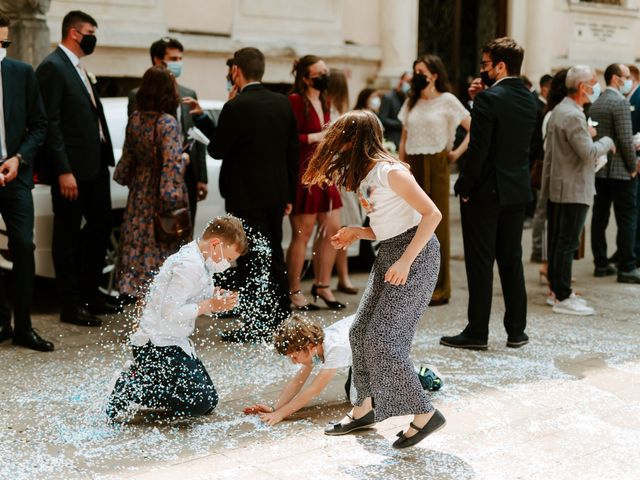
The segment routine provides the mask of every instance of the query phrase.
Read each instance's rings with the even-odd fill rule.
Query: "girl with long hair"
[[[439,244],[434,232],[442,216],[436,206],[418,184],[406,164],[397,160],[384,150],[381,123],[373,112],[362,110],[343,114],[329,129],[313,156],[303,178],[305,185],[320,187],[336,185],[358,193],[362,205],[370,219],[370,227],[343,227],[331,238],[334,248],[345,248],[358,239],[380,240],[380,248],[349,335],[352,357],[352,379],[356,392],[353,408],[342,421],[325,429],[326,435],[341,435],[369,427],[392,416],[415,415],[409,427],[399,433],[393,448],[404,448],[414,445],[446,424],[444,416],[432,406],[413,370],[410,351],[417,324],[427,307],[437,279],[439,264]]]

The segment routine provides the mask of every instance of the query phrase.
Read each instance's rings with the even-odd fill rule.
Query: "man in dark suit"
[[[208,194],[206,156],[206,148],[202,144],[195,142],[188,152],[190,156],[190,161],[185,174],[192,219],[195,223],[197,202],[205,199]],[[153,65],[164,64],[173,75],[177,78],[181,76],[183,63],[183,45],[176,39],[169,37],[164,37],[150,45],[150,52],[151,60]],[[184,144],[189,129],[195,125],[193,118],[189,111],[190,107],[186,104],[181,104],[176,113],[181,137]],[[196,91],[178,84],[180,98],[187,97],[197,99]],[[132,114],[136,107],[136,95],[138,90],[137,88],[129,92],[128,115]]]
[[[98,292],[111,225],[110,177],[108,167],[114,165],[112,145],[98,92],[94,87],[95,77],[87,73],[81,63],[83,57],[92,53],[95,47],[97,23],[92,17],[81,11],[72,11],[64,17],[62,25],[62,40],[59,46],[42,61],[36,72],[49,121],[48,133],[41,154],[44,163],[52,169],[52,203],[54,214],[54,222],[52,251],[61,306],[61,321],[88,326],[100,326],[102,321],[94,315],[117,312],[118,308],[106,302]]]
[[[396,87],[388,93],[382,99],[380,109],[378,115],[384,127],[384,134],[385,138],[391,141],[399,148],[402,131],[402,123],[398,118],[398,114],[405,100],[407,94],[410,89],[411,75],[409,72],[403,72]]]
[[[34,208],[31,190],[33,186],[33,173],[32,164],[37,150],[44,140],[47,129],[46,117],[34,71],[30,65],[6,58],[6,48],[10,46],[9,33],[10,19],[0,12],[0,214],[5,222],[13,266],[10,285],[3,281],[0,287],[0,343],[12,337],[14,344],[41,351],[51,351],[55,348],[52,343],[41,338],[32,328],[30,313],[33,293],[35,270],[33,232],[34,224]],[[11,309],[7,292],[11,293],[14,317],[14,330],[11,329]]]
[[[268,240],[271,251],[270,283],[275,290],[275,304],[254,312],[241,329],[225,333],[222,338],[226,341],[243,342],[269,339],[277,325],[290,314],[290,307],[284,255],[281,245],[283,216],[290,213],[294,199],[298,174],[298,145],[296,121],[287,98],[283,95],[271,92],[260,83],[265,69],[264,55],[257,49],[249,47],[237,50],[228,64],[230,68],[228,79],[232,83],[231,99],[224,105],[216,129],[208,115],[202,114],[196,118],[196,123],[211,140],[208,149],[210,155],[223,160],[220,175],[220,190],[225,202],[226,210],[244,220],[248,226],[263,234]],[[238,258],[237,286],[254,276],[250,270],[257,257],[255,253]],[[196,102],[190,102],[195,108],[194,113],[201,113]]]
[[[455,186],[455,193],[461,197],[461,216],[469,297],[467,326],[461,334],[451,337],[441,337],[441,345],[459,348],[487,349],[489,319],[491,311],[494,260],[498,263],[505,305],[504,325],[508,335],[507,346],[517,348],[529,342],[525,331],[527,302],[523,272],[521,239],[526,205],[532,198],[529,173],[529,148],[536,121],[536,101],[519,77],[524,50],[511,38],[500,38],[489,43],[482,51],[481,78],[474,80],[468,92],[474,101],[473,107],[468,158]]]

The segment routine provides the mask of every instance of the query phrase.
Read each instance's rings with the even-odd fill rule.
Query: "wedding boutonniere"
[[[630,111],[633,112],[635,111],[635,106],[631,105],[630,107]]]
[[[87,75],[91,84],[95,85],[97,84],[97,80],[95,75],[91,72],[87,71]]]

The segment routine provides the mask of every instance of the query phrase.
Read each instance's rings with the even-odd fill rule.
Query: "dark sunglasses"
[[[12,43],[11,41],[7,40],[2,40],[4,41],[0,41],[0,46],[3,48],[8,48]]]

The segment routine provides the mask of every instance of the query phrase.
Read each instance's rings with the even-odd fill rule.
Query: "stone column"
[[[8,51],[8,56],[21,60],[36,67],[51,50],[50,32],[46,22],[46,15],[50,5],[50,0],[0,0],[0,10],[11,18],[10,37],[12,44]]]
[[[379,0],[380,24],[382,58],[381,67],[375,81],[376,88],[390,88],[396,85],[401,73],[406,70],[410,70],[413,62],[417,55],[418,33],[418,0]]]
[[[553,0],[537,0],[534,2],[527,2],[526,15],[526,35],[524,43],[525,53],[523,69],[522,73],[528,76],[538,91],[539,89],[538,83],[541,76],[546,73],[551,73],[552,41],[554,37],[552,30],[551,16],[554,10]]]

